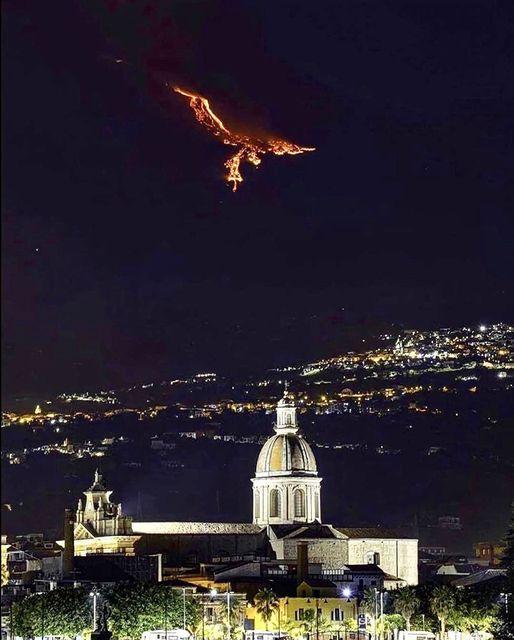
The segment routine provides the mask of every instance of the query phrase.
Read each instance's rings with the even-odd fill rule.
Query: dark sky
[[[358,332],[389,323],[425,326],[512,320],[513,278],[512,260],[513,80],[513,3],[475,0],[277,1],[42,1],[3,1],[3,321],[4,393],[46,393],[161,378],[197,370],[240,371],[333,352],[345,347]],[[184,100],[166,90],[166,83],[180,83],[207,95],[224,120],[247,131],[268,131],[318,150],[296,157],[266,157],[259,169],[244,167],[245,181],[235,195],[223,181],[223,164],[229,150],[198,125]]]

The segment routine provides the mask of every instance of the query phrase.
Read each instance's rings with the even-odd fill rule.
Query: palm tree
[[[376,593],[375,589],[368,588],[364,590],[364,595],[360,605],[364,612],[368,614],[374,618],[376,611]]]
[[[416,613],[419,608],[421,603],[419,598],[417,596],[415,590],[411,587],[403,587],[396,592],[393,605],[395,612],[401,614],[405,620],[407,631],[410,631],[410,621],[412,616]]]
[[[360,603],[360,609],[371,617],[372,622],[374,626],[374,633],[376,633],[378,621],[376,615],[378,613],[377,608],[377,590],[374,588],[366,588],[364,591],[363,597]]]
[[[444,637],[446,625],[446,622],[456,607],[456,599],[454,591],[452,588],[446,585],[441,585],[434,588],[430,600],[430,607],[432,612],[438,619],[440,624],[441,636]]]
[[[265,623],[266,631],[268,631],[269,624],[274,612],[279,606],[279,601],[275,593],[271,589],[265,588],[258,591],[254,599],[256,610],[262,617]]]

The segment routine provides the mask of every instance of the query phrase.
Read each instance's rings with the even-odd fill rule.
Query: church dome
[[[286,390],[283,397],[278,401],[276,411],[275,433],[264,444],[258,457],[255,476],[252,480],[253,490],[253,522],[260,525],[306,523],[321,521],[320,483],[322,479],[318,477],[316,461],[312,449],[299,432],[296,407],[293,395]]]
[[[279,475],[315,475],[317,471],[316,461],[310,445],[300,436],[294,433],[281,433],[279,432],[267,440],[263,446],[257,461],[256,472],[256,476]]]

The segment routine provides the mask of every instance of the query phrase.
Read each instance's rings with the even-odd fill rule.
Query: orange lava
[[[212,110],[207,99],[203,97],[186,91],[178,87],[174,87],[174,91],[190,99],[189,104],[193,110],[197,121],[207,128],[211,133],[220,138],[224,144],[236,147],[237,151],[226,160],[225,165],[227,172],[226,179],[228,183],[232,183],[232,190],[236,191],[238,184],[243,181],[240,169],[241,163],[245,161],[257,167],[261,162],[261,156],[267,153],[272,153],[276,155],[296,155],[308,151],[314,151],[314,148],[304,147],[279,139],[271,138],[267,140],[251,137],[242,134],[234,133],[227,129],[222,121]]]

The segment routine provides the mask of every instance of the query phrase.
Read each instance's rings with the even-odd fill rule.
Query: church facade
[[[102,477],[97,471],[93,484],[85,493],[85,505],[80,500],[76,512],[75,535],[75,554],[103,553],[148,554],[163,553],[170,564],[209,563],[215,558],[230,558],[251,555],[294,561],[297,556],[299,544],[307,544],[309,561],[320,565],[325,574],[342,572],[350,565],[376,565],[399,584],[415,585],[418,581],[418,539],[380,528],[368,529],[343,528],[321,522],[321,481],[312,449],[300,433],[294,397],[287,391],[277,405],[274,433],[264,444],[258,457],[255,476],[252,480],[253,502],[253,523],[145,522],[134,522],[122,513],[121,505],[110,502],[111,491],[107,489]]]

